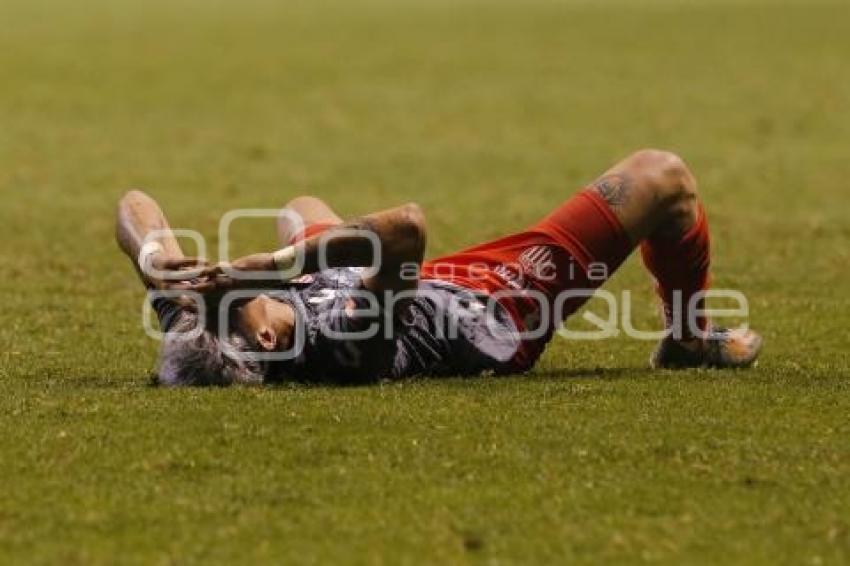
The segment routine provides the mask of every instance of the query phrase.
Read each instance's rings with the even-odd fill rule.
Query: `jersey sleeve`
[[[164,296],[154,291],[148,291],[148,299],[151,306],[156,313],[159,321],[160,328],[162,332],[169,332],[180,318],[184,311],[184,309],[172,299]]]

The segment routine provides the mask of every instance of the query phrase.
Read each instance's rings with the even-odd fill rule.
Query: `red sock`
[[[698,204],[698,217],[694,225],[680,238],[670,238],[660,234],[652,235],[641,244],[641,252],[644,263],[656,279],[656,290],[663,303],[666,324],[668,328],[675,325],[681,328],[681,337],[686,339],[695,336],[688,322],[688,310],[691,298],[697,292],[707,289],[709,284],[710,242],[707,218],[702,205]],[[709,322],[705,316],[698,316],[695,321],[699,331],[706,331]],[[694,307],[704,309],[704,300],[700,299]],[[682,293],[677,306],[674,292]],[[674,327],[674,338],[679,338],[678,334]]]

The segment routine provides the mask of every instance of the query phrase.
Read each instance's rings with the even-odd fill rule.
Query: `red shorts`
[[[422,267],[421,278],[448,281],[463,287],[485,292],[498,300],[509,312],[520,330],[532,336],[525,339],[512,364],[520,371],[530,368],[541,354],[556,328],[583,304],[595,290],[605,282],[630,254],[634,245],[609,206],[596,192],[587,190],[578,193],[529,229],[452,254],[425,262]]]
[[[493,296],[510,314],[519,330],[534,336],[524,340],[511,365],[519,372],[530,368],[541,354],[558,325],[581,306],[597,288],[605,282],[630,254],[634,245],[609,206],[596,192],[586,190],[578,193],[529,229],[469,248],[459,252],[424,262],[421,271],[421,279],[438,279]],[[331,225],[315,224],[308,227],[292,241],[320,233]]]

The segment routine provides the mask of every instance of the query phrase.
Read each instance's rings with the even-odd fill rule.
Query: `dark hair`
[[[166,334],[161,347],[157,375],[157,382],[162,385],[173,386],[227,386],[235,383],[250,384],[260,384],[265,381],[267,365],[259,361],[247,359],[246,353],[253,352],[250,344],[245,338],[236,332],[229,332],[225,338],[221,338],[217,332],[207,329],[197,333],[198,317],[191,313],[183,313]]]

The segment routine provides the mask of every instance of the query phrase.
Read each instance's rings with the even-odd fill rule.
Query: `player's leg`
[[[287,203],[278,219],[277,230],[279,241],[283,246],[288,245],[302,238],[311,236],[326,229],[343,223],[342,219],[323,201],[317,197],[307,196],[298,196]]]
[[[659,366],[682,366],[705,365],[739,366],[752,363],[761,346],[761,338],[753,332],[732,332],[709,328],[709,322],[705,316],[689,316],[691,308],[704,308],[704,300],[691,301],[709,285],[710,243],[707,219],[697,192],[696,179],[681,158],[669,152],[654,150],[644,150],[635,153],[613,167],[592,184],[591,189],[603,198],[615,215],[633,243],[639,243],[644,263],[656,279],[658,293],[664,306],[665,324],[676,329],[669,339],[664,340],[653,356],[653,364]]]
[[[707,328],[707,320],[702,316],[695,321],[698,328],[691,329],[687,322],[685,310],[675,304],[686,304],[691,297],[707,287],[710,258],[708,225],[697,195],[696,180],[681,158],[670,152],[654,150],[643,150],[633,154],[607,171],[591,185],[591,189],[604,199],[633,243],[640,245],[645,264],[656,278],[658,292],[665,306],[666,323],[681,330],[685,339]]]

